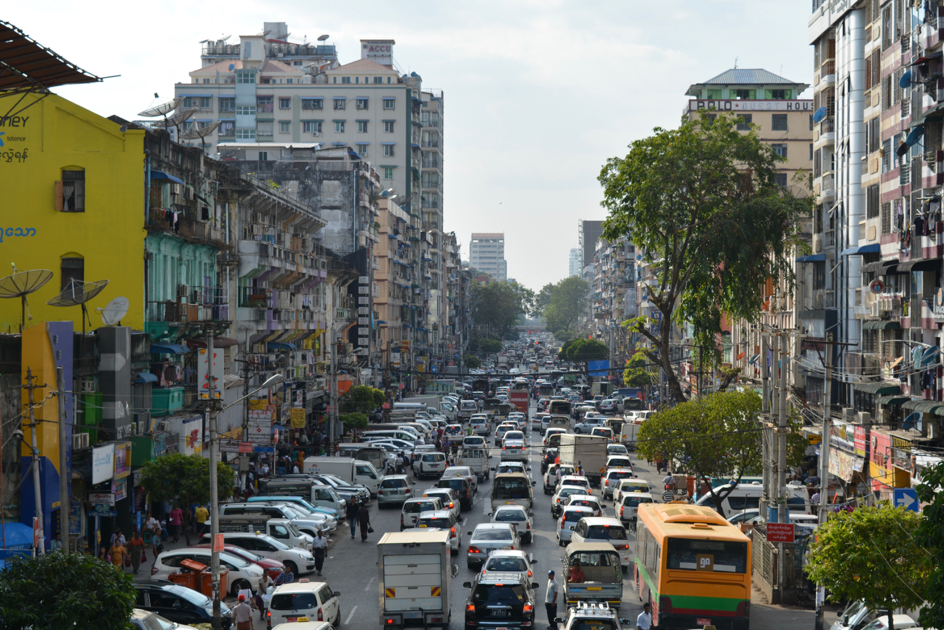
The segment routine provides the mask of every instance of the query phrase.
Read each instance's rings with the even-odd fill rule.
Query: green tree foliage
[[[473,316],[477,326],[481,326],[500,337],[512,330],[517,325],[519,317],[527,313],[531,309],[534,298],[533,292],[516,283],[491,281],[487,285],[473,285],[472,306]]]
[[[340,408],[343,412],[351,412],[365,415],[374,411],[383,405],[386,401],[386,396],[383,390],[378,389],[368,386],[359,385],[352,387],[344,394],[339,398]]]
[[[603,343],[595,339],[588,339],[581,337],[567,342],[562,349],[565,360],[576,362],[586,362],[590,361],[603,360],[608,358],[608,347]]]
[[[718,115],[713,120],[707,115],[683,122],[677,130],[654,129],[654,135],[631,143],[626,157],[609,159],[598,179],[605,190],[602,205],[610,212],[604,224],[603,237],[612,241],[625,236],[652,261],[657,281],[646,287],[648,297],[662,317],[658,329],[643,318],[631,321],[627,326],[650,341],[654,347],[646,351],[650,359],[659,364],[667,376],[672,395],[679,401],[686,400],[669,355],[671,324],[691,323],[698,346],[714,348],[714,336],[721,331],[722,313],[732,319],[755,321],[761,310],[765,280],[793,279],[793,247],[798,243],[799,219],[811,214],[814,195],[807,195],[809,185],[778,186],[775,175],[780,158],[753,130],[745,134],[736,130],[736,116]]]
[[[587,282],[576,276],[572,276],[564,279],[553,285],[543,310],[543,314],[547,329],[553,333],[562,330],[572,330],[575,326],[579,317],[587,309],[587,298],[590,288]]]
[[[498,352],[501,350],[502,344],[500,340],[491,338],[480,341],[479,347],[481,351],[489,354],[493,354]]]
[[[478,369],[481,365],[481,360],[474,356],[470,354],[466,354],[464,359],[466,367],[469,369]]]
[[[563,330],[559,330],[553,333],[554,338],[561,343],[565,343],[570,340],[574,338],[574,334],[572,330],[565,329]]]
[[[922,511],[923,516],[917,529],[915,539],[932,556],[932,569],[927,581],[927,593],[944,593],[944,494],[938,490],[944,486],[944,463],[939,463],[933,467],[925,469],[921,476],[922,482],[917,488],[918,499],[925,504]],[[928,597],[927,605],[920,612],[920,622],[925,627],[944,628],[944,598]]]
[[[926,601],[937,599],[927,587],[932,568],[932,556],[918,544],[916,537],[920,519],[919,515],[902,507],[892,508],[886,503],[876,507],[859,507],[851,512],[839,512],[818,528],[805,569],[811,580],[826,587],[830,600],[863,600],[870,610],[914,609]]]
[[[740,392],[721,392],[682,403],[657,413],[641,425],[637,445],[640,454],[648,459],[663,457],[675,462],[679,472],[690,474],[703,481],[711,488],[710,479],[724,477],[739,483],[742,477],[760,473],[762,450],[758,419],[762,408],[762,398],[752,391]],[[791,431],[788,435],[788,465],[797,465],[801,460],[805,446],[800,430],[801,422],[798,416],[788,420]],[[710,489],[713,502],[721,512],[721,504],[730,492],[730,488],[716,492]]]
[[[170,502],[181,507],[185,514],[189,513],[189,505],[194,504],[205,504],[210,500],[209,459],[200,455],[187,455],[176,453],[161,456],[144,464],[141,470],[142,477],[141,484],[149,495],[151,503]],[[218,495],[221,500],[231,496],[235,487],[235,472],[227,463],[217,462]],[[189,546],[189,528],[184,528],[186,540]]]
[[[368,426],[369,422],[369,418],[366,413],[352,412],[342,413],[338,416],[346,431],[365,430]]]
[[[555,284],[548,283],[536,294],[532,306],[531,316],[535,318],[543,317],[545,307],[549,304],[555,288]]]
[[[5,628],[42,628],[48,630],[91,628],[106,630],[132,630],[129,620],[135,605],[136,591],[132,575],[123,573],[112,565],[85,554],[52,553],[34,558],[16,558],[9,560],[0,573],[0,625]]]
[[[637,351],[633,355],[625,367],[623,374],[623,381],[625,386],[630,387],[642,387],[651,385],[657,376],[655,372],[651,371],[648,365],[649,361],[648,357],[642,351]]]

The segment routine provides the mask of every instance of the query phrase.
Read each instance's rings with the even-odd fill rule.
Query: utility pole
[[[219,508],[217,459],[217,415],[221,401],[216,397],[217,391],[217,384],[214,378],[213,337],[212,333],[208,336],[207,346],[208,360],[207,382],[209,401],[209,461],[210,507],[211,529],[211,561],[213,604],[213,630],[221,630],[221,602],[219,549],[217,545],[217,537],[219,533]]]
[[[787,368],[787,333],[780,333],[780,360],[779,364],[780,374],[779,411],[777,438],[778,446],[777,475],[778,493],[777,497],[778,523],[786,523],[788,516],[786,497],[786,439],[787,423],[786,400]],[[778,569],[779,573],[778,582],[780,589],[782,603],[785,586],[785,578],[784,543],[780,542],[778,550]]]
[[[763,494],[759,505],[760,509],[759,513],[766,519],[767,513],[767,507],[771,498],[769,491],[770,486],[769,482],[770,478],[769,472],[770,450],[767,429],[767,425],[770,409],[770,396],[767,356],[767,343],[765,334],[762,329],[760,333],[761,343],[759,360],[761,364],[762,394],[762,410],[761,419]]]
[[[63,369],[60,365],[56,368],[57,380],[57,395],[58,411],[59,461],[60,529],[62,548],[63,553],[69,553],[70,540],[68,525],[69,521],[69,512],[71,508],[71,495],[69,491],[69,469],[67,465],[66,425],[65,395]]]
[[[338,330],[336,324],[331,327],[331,335],[330,339],[331,347],[331,364],[330,373],[331,379],[330,390],[330,394],[329,437],[329,447],[335,443],[335,437],[334,433],[338,416],[337,409],[338,401],[337,390],[338,392],[337,369],[337,340]]]
[[[27,370],[27,385],[21,387],[28,390],[28,406],[31,431],[32,471],[35,499],[35,517],[37,521],[37,531],[38,543],[35,550],[36,555],[45,555],[45,537],[43,527],[43,522],[39,460],[39,453],[37,443],[37,425],[34,412],[34,389],[47,387],[44,385],[34,385],[30,366]]]
[[[832,374],[832,333],[827,331],[825,349],[826,353],[824,393],[824,409],[822,439],[820,445],[820,482],[819,525],[825,524],[827,515],[828,475],[829,440],[831,428],[830,409],[831,382]],[[815,604],[816,611],[814,629],[819,630],[824,630],[825,622],[825,589],[824,585],[817,585]]]

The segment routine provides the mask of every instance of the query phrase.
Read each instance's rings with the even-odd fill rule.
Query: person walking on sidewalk
[[[196,532],[197,536],[202,536],[206,529],[205,524],[209,516],[209,511],[204,505],[198,505],[195,511],[195,519],[197,526],[197,530]]]
[[[179,541],[183,519],[183,514],[178,504],[177,506],[176,504],[170,513],[170,521],[173,538],[173,542],[176,543]]]
[[[555,578],[555,572],[551,569],[548,573],[548,580],[545,601],[545,606],[548,619],[549,630],[557,630],[556,616],[558,595],[559,591],[559,586]]]
[[[238,599],[239,603],[232,609],[234,619],[236,623],[236,630],[252,630],[252,609],[250,605],[246,603],[246,598],[244,594],[239,594]]]
[[[141,562],[142,555],[144,551],[144,542],[137,530],[135,530],[128,544],[129,554],[134,575],[138,573]]]
[[[312,545],[314,553],[316,571],[318,576],[322,576],[322,569],[326,555],[327,539],[323,536],[323,532],[319,529],[316,536],[313,541]]]
[[[351,532],[351,539],[355,538],[358,515],[358,507],[353,497],[350,497],[346,506],[346,516]]]
[[[128,552],[121,544],[120,540],[116,540],[109,551],[112,563],[118,570],[123,572],[124,563]]]
[[[361,532],[361,540],[366,542],[369,526],[370,528],[369,513],[365,504],[361,504],[358,511],[358,519]]]

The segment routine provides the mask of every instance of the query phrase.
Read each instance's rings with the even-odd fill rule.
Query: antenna
[[[21,320],[20,333],[24,329],[27,316],[32,320],[29,310],[26,296],[44,286],[53,276],[53,272],[49,270],[33,270],[18,272],[15,266],[11,264],[15,273],[0,280],[0,298],[21,298]]]
[[[131,304],[128,299],[124,297],[117,297],[110,302],[106,307],[96,309],[101,315],[102,320],[104,324],[109,326],[120,325],[120,321],[127,313]]]
[[[217,129],[221,123],[221,121],[216,121],[202,127],[195,127],[181,135],[180,138],[187,140],[200,139],[204,153],[206,153],[205,138],[207,136]]]
[[[139,116],[148,117],[164,116],[165,127],[167,122],[167,114],[175,110],[183,101],[185,97],[177,97],[162,104],[149,108],[144,111],[139,113]],[[158,99],[158,94],[155,92],[154,96]]]
[[[736,57],[734,63],[734,68],[736,71],[737,67],[738,57]]]
[[[85,324],[87,318],[90,326],[91,322],[85,304],[99,294],[109,282],[108,280],[102,280],[94,282],[85,282],[72,278],[62,292],[47,302],[47,305],[60,307],[81,306],[82,312],[83,336],[86,331]]]

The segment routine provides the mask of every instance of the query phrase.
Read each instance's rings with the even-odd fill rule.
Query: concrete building
[[[572,248],[569,252],[569,265],[568,276],[580,276],[581,272],[581,250],[578,248]]]
[[[507,281],[507,264],[504,258],[504,233],[472,233],[470,245],[470,265],[479,271],[487,274],[494,280],[502,282]]]
[[[591,264],[596,247],[596,242],[602,234],[602,221],[578,220],[578,248],[582,253],[582,261],[581,266],[584,267]]]

